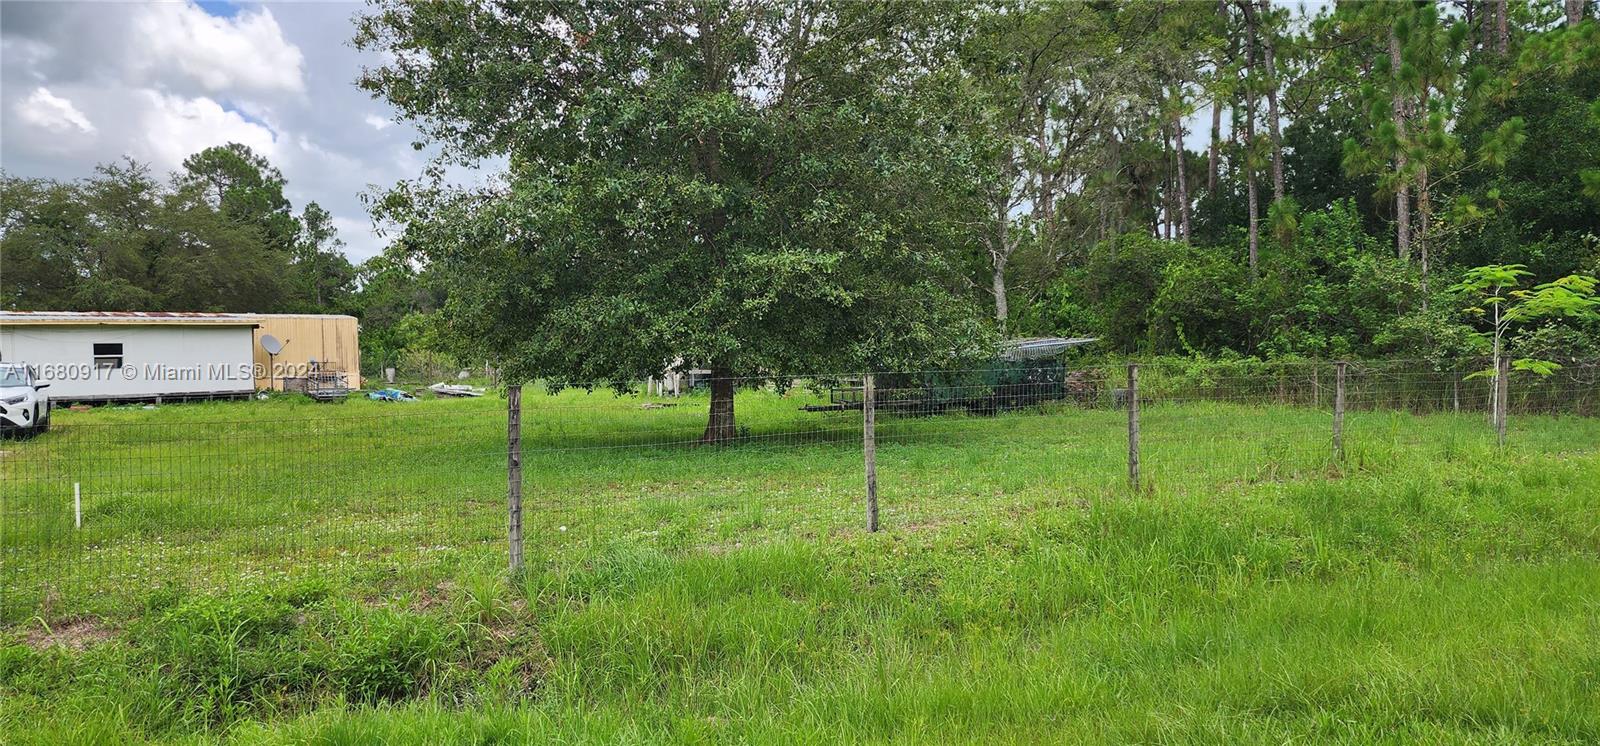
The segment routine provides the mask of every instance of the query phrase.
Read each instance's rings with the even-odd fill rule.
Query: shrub
[[[370,610],[357,606],[345,606],[335,617],[327,666],[333,686],[344,698],[365,704],[398,700],[423,694],[439,664],[459,659],[463,651],[462,635],[447,631],[440,621],[432,617],[383,608]]]
[[[325,699],[364,703],[391,702],[427,694],[439,668],[469,659],[472,625],[453,626],[433,616],[394,608],[330,603],[326,585],[305,583],[269,589],[249,589],[221,595],[182,596],[170,591],[159,591],[145,604],[150,613],[127,630],[125,655],[70,661],[78,675],[128,682],[132,714],[145,728],[158,732],[180,724],[190,727],[223,726],[245,718],[301,709]],[[7,668],[41,668],[44,659],[36,655],[34,660],[11,661]],[[56,685],[68,686],[70,677],[55,677]]]

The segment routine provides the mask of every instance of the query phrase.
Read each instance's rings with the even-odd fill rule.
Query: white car
[[[41,390],[48,387],[49,383],[38,383],[31,370],[25,365],[17,363],[0,363],[0,431],[8,432],[25,431],[33,433],[41,433],[49,429],[51,416],[49,397]]]

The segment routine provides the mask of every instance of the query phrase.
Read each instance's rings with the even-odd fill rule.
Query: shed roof
[[[1095,342],[1099,338],[1036,337],[1006,340],[1001,343],[1001,353],[1003,358],[1010,360],[1028,360],[1046,358],[1057,354],[1067,349]]]
[[[100,325],[107,324],[130,325],[201,325],[256,326],[259,322],[256,315],[200,312],[114,311],[0,311],[0,326],[13,325]]]

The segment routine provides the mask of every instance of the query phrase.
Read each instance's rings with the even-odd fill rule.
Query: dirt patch
[[[77,652],[110,639],[115,632],[96,618],[83,617],[56,623],[51,626],[39,625],[31,629],[23,635],[23,643],[38,650],[59,646]]]
[[[457,586],[454,582],[446,580],[431,586],[427,586],[414,590],[407,608],[414,612],[425,613],[435,609],[448,607],[453,599],[457,594]]]
[[[956,518],[946,517],[931,517],[918,520],[914,520],[896,528],[902,532],[911,533],[931,531],[937,531],[951,525],[966,522]],[[1014,516],[1018,511],[1012,510]]]

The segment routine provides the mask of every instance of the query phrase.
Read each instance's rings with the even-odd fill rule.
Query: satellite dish
[[[282,351],[283,345],[277,338],[269,334],[263,334],[260,340],[261,347],[270,355],[274,356]]]

